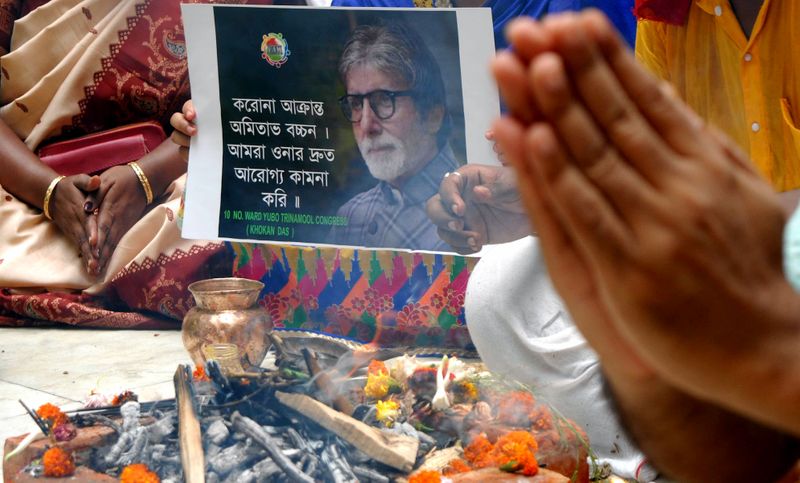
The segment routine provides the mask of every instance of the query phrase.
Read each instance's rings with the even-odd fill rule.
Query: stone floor
[[[18,401],[22,400],[28,407],[35,409],[48,401],[65,409],[78,408],[93,389],[102,392],[114,393],[129,389],[138,394],[141,402],[174,397],[172,378],[179,363],[192,363],[183,346],[180,331],[115,331],[49,328],[44,329],[0,328],[0,443],[8,437],[29,432],[37,428]]]

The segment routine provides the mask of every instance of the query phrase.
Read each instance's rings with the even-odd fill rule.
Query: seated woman
[[[166,127],[170,115],[188,98],[188,82],[183,35],[178,0],[141,3],[131,0],[20,0],[0,2],[0,48],[3,52],[0,119],[0,261],[0,325],[21,325],[36,321],[62,322],[74,325],[100,327],[145,327],[174,325],[190,307],[187,283],[196,279],[230,274],[230,261],[223,244],[181,239],[176,222],[187,167],[174,144],[168,140],[132,165],[119,165],[92,177],[84,174],[62,178],[35,155],[37,148],[54,139],[65,139],[145,120],[157,121]]]

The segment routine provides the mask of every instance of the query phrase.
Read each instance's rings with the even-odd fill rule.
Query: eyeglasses
[[[344,115],[351,123],[357,123],[361,121],[363,112],[364,99],[368,100],[370,107],[375,115],[381,120],[389,119],[395,113],[396,105],[396,98],[400,96],[412,96],[414,92],[409,90],[399,91],[377,90],[364,94],[345,95],[339,98],[339,104]]]

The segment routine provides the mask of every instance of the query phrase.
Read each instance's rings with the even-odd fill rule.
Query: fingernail
[[[86,203],[85,201],[84,208],[83,206],[85,212],[92,212],[94,209],[94,204],[91,202],[93,201],[87,201]]]
[[[476,238],[470,237],[467,241],[469,246],[474,249],[477,248],[477,243],[475,239]]]
[[[458,215],[459,213],[458,205],[457,204],[453,204],[451,208],[451,209],[453,213]]]
[[[455,221],[450,221],[448,224],[448,228],[452,230],[457,230],[457,222]]]

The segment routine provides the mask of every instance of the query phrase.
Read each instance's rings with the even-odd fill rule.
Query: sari
[[[143,120],[157,120],[166,128],[172,113],[178,111],[189,96],[186,52],[178,0],[60,0],[27,2],[0,0],[0,40],[10,52],[0,59],[0,116],[33,151],[45,141],[72,137]],[[14,326],[60,323],[86,327],[119,328],[176,328],[187,311],[194,305],[186,286],[197,279],[231,275],[231,255],[223,243],[181,239],[177,221],[185,176],[178,178],[119,241],[105,272],[97,278],[89,277],[75,245],[36,209],[15,198],[6,188],[0,189],[0,325]],[[12,33],[9,20],[14,18]]]

